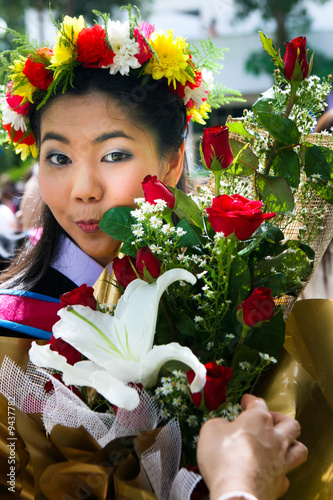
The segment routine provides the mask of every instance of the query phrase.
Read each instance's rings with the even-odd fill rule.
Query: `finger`
[[[288,417],[284,419],[283,419],[277,424],[276,424],[274,428],[276,432],[278,432],[283,438],[287,440],[288,446],[300,436],[301,430],[300,424],[295,420],[289,417]]]
[[[244,394],[242,398],[241,403],[242,409],[245,410],[256,408],[263,410],[268,411],[268,408],[263,398],[256,397],[250,394]]]
[[[292,417],[279,412],[271,411],[270,412],[273,418],[274,425],[275,425],[285,420],[291,419],[294,420],[296,420]]]
[[[285,476],[283,479],[283,481],[280,489],[277,494],[278,498],[282,497],[288,491],[290,484],[289,479]]]
[[[286,472],[289,472],[297,467],[306,461],[308,456],[308,450],[306,446],[298,441],[294,441],[290,446],[286,454],[285,460],[286,468]]]

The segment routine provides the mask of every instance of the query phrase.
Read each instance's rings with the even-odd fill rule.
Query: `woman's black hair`
[[[154,80],[149,78],[145,81],[134,74],[127,76],[111,75],[107,69],[96,69],[80,67],[75,68],[72,81],[66,90],[65,95],[81,96],[96,92],[108,95],[118,103],[132,122],[150,132],[154,138],[158,155],[162,159],[170,159],[177,154],[184,139],[187,125],[186,109],[179,95],[169,90],[166,80]],[[49,208],[45,205],[42,211],[40,224],[43,229],[42,235],[38,243],[32,248],[28,247],[20,252],[13,262],[1,276],[0,282],[2,287],[28,290],[33,288],[45,274],[53,258],[58,250],[62,234],[66,234],[54,217]],[[29,108],[29,117],[31,125],[37,139],[37,146],[40,142],[40,129],[41,117],[47,110],[50,104],[62,94],[60,90],[49,98],[48,103],[38,109],[38,100]],[[185,167],[177,188],[187,191],[186,167]]]

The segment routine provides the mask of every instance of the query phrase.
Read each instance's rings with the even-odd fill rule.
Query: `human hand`
[[[198,467],[210,491],[210,500],[215,500],[225,493],[238,490],[250,493],[260,500],[274,500],[282,495],[287,491],[289,484],[286,474],[305,461],[307,457],[307,447],[295,440],[300,434],[300,426],[297,421],[280,413],[270,412],[264,400],[247,394],[242,399],[242,412],[233,423],[221,418],[212,419],[205,423],[200,432],[197,450]]]

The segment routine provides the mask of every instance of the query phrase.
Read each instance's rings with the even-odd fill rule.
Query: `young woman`
[[[36,50],[27,57],[13,61],[8,79],[6,96],[3,100],[3,125],[14,148],[24,156],[31,154],[39,158],[39,190],[45,204],[41,222],[43,234],[37,245],[20,253],[9,269],[1,276],[0,305],[0,323],[2,335],[31,335],[49,339],[52,325],[48,319],[43,327],[40,311],[46,307],[49,316],[53,306],[56,315],[59,296],[84,283],[93,285],[105,267],[112,263],[120,244],[102,232],[98,225],[104,213],[113,206],[135,206],[135,198],[142,195],[141,183],[146,175],[155,175],[167,185],[176,185],[182,175],[187,121],[192,118],[202,121],[211,107],[207,103],[209,87],[187,50],[187,45],[181,37],[173,38],[172,31],[165,36],[146,23],[138,26],[131,20],[122,24],[110,21],[103,27],[96,24],[93,28],[86,28],[82,16],[78,19],[66,16],[57,34],[56,44],[52,49],[44,47]]]

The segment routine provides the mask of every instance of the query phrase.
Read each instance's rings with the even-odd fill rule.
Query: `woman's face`
[[[112,207],[121,206],[134,206],[134,199],[143,195],[141,183],[146,175],[156,175],[165,184],[174,185],[178,180],[181,173],[183,154],[183,146],[173,161],[163,161],[159,158],[152,135],[132,123],[119,105],[104,94],[92,93],[85,96],[62,96],[55,99],[43,113],[41,121],[40,165],[39,170],[39,188],[42,197],[63,229],[68,233],[81,249],[103,266],[111,261],[119,246],[119,242],[108,236],[99,229],[98,224],[105,212]]]

